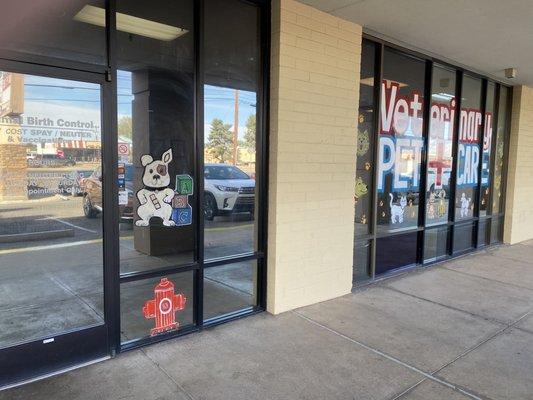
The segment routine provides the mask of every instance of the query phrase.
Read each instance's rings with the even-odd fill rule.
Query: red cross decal
[[[442,189],[442,179],[444,172],[450,170],[451,167],[449,161],[444,159],[444,151],[445,145],[442,139],[438,139],[437,147],[436,145],[437,150],[436,154],[437,156],[435,160],[428,162],[428,169],[435,171],[436,175],[435,185],[435,189]]]

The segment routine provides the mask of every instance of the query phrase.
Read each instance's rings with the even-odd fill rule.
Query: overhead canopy
[[[372,34],[376,33],[383,38],[444,60],[502,80],[510,84],[523,84],[533,86],[533,16],[533,6],[531,0],[480,0],[458,1],[426,0],[422,1],[401,0],[299,0],[302,2],[329,13],[362,25],[365,31]],[[504,80],[504,70],[511,67],[517,68],[518,74],[514,80]]]

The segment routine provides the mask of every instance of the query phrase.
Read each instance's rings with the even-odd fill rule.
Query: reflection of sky
[[[85,120],[91,120],[95,112],[100,109],[100,84],[29,75],[25,75],[25,82],[24,91],[25,101],[28,106],[33,105],[38,108],[40,104],[53,104],[58,111],[62,106],[69,110],[71,115],[49,115],[51,119],[69,117],[82,116],[87,112]],[[234,120],[235,89],[206,85],[204,89],[205,108],[204,112],[206,136],[207,137],[211,121],[215,118],[221,119],[225,123],[233,126]],[[125,71],[118,71],[118,83],[117,87],[118,93],[118,117],[131,116],[132,112],[132,81],[131,72]],[[256,94],[252,92],[239,90],[239,137],[243,138],[246,121],[250,115],[256,115]],[[30,114],[33,110],[27,108],[25,114]],[[79,112],[73,113],[72,108],[76,108]],[[93,121],[99,125],[101,121]]]
[[[25,101],[34,101],[47,103],[52,102],[57,105],[74,106],[85,109],[90,109],[95,110],[100,108],[100,88],[99,84],[68,80],[30,75],[25,75],[24,82],[24,91]]]
[[[235,89],[206,85],[204,87],[204,110],[205,132],[207,138],[211,121],[215,118],[221,119],[225,123],[233,126],[234,120]],[[118,109],[119,119],[123,116],[131,116],[132,112],[131,104],[133,100],[131,72],[125,71],[118,71]],[[243,138],[246,121],[250,115],[255,115],[256,111],[256,94],[252,92],[239,90],[239,137]]]

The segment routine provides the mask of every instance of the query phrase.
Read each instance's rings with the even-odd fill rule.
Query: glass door
[[[0,386],[106,356],[108,352],[106,319],[104,309],[103,197],[102,149],[103,76],[27,66],[10,62],[0,69],[0,359]]]

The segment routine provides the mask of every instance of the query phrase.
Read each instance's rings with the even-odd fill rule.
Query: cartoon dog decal
[[[467,198],[464,192],[461,195],[460,204],[461,202],[460,214],[461,218],[465,218],[468,217],[471,199],[472,198]]]
[[[161,160],[154,160],[152,156],[147,154],[141,157],[141,163],[144,168],[144,172],[142,180],[145,188],[139,190],[136,194],[140,204],[137,210],[137,214],[140,219],[135,222],[136,226],[149,226],[151,217],[157,217],[161,218],[164,226],[175,226],[175,222],[171,219],[172,213],[172,209],[171,202],[175,194],[173,190],[167,186],[170,184],[170,177],[168,169],[168,165],[172,160],[172,149],[169,149],[163,153]]]

